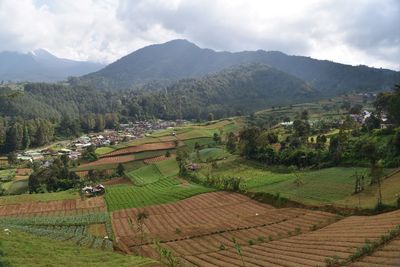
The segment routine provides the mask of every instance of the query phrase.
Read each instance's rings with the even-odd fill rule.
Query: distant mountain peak
[[[13,52],[0,52],[0,80],[19,82],[27,81],[34,82],[51,82],[65,80],[71,76],[80,76],[101,69],[105,65],[91,62],[69,60],[67,59],[59,58],[45,49],[40,48],[27,53]]]
[[[110,64],[99,71],[76,79],[78,83],[102,89],[129,89],[155,82],[160,84],[187,78],[199,78],[211,73],[215,73],[232,66],[250,63],[258,63],[265,64],[307,82],[319,90],[323,91],[327,96],[334,95],[350,90],[368,91],[389,88],[400,79],[400,72],[370,68],[361,68],[328,61],[314,59],[309,57],[288,55],[279,51],[267,51],[263,50],[235,52],[219,52],[205,48],[201,48],[186,39],[175,39],[162,44],[156,44],[144,47],[133,52]]]
[[[56,56],[52,54],[48,51],[45,49],[41,48],[33,50],[28,54],[30,54],[35,57],[40,58],[54,59],[57,58]]]

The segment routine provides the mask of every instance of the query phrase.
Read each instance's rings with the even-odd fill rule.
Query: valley
[[[202,48],[186,40],[180,39],[141,48],[107,65],[65,60],[55,57],[43,50],[28,54],[0,53],[0,59],[17,60],[31,76],[17,71],[0,84],[0,266],[66,266],[317,266],[400,266],[400,72],[381,68],[349,65],[273,51],[225,52]],[[13,72],[12,64],[0,63],[0,77]]]

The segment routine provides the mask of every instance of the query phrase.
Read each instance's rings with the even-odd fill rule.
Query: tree
[[[237,139],[234,133],[232,132],[230,132],[227,137],[226,147],[227,149],[230,153],[234,153],[236,149],[236,145]]]
[[[301,120],[307,121],[309,118],[309,114],[307,110],[303,110],[301,114]]]
[[[117,167],[117,173],[119,176],[123,176],[125,171],[125,169],[122,163],[119,163]]]
[[[104,131],[105,127],[105,120],[103,115],[102,114],[98,114],[96,117],[95,122],[95,128],[94,130],[98,132]]]
[[[350,108],[349,113],[352,114],[360,114],[362,110],[363,106],[360,104],[356,104]]]
[[[239,134],[240,141],[239,142],[240,147],[241,151],[241,155],[246,157],[247,158],[255,158],[257,153],[257,140],[260,134],[260,129],[256,127],[250,127],[242,130]]]
[[[373,113],[370,117],[366,118],[363,126],[368,132],[372,131],[374,129],[379,129],[380,127],[381,122],[377,115]]]
[[[295,135],[299,136],[300,137],[304,137],[308,135],[310,130],[310,125],[306,122],[299,120],[295,120],[293,123],[293,127],[295,131]]]
[[[216,144],[220,144],[221,142],[221,137],[218,133],[214,133],[213,136],[213,140]]]
[[[400,125],[400,84],[398,84],[394,86],[393,92],[389,92],[381,93],[378,95],[376,100],[374,104],[379,115],[383,113],[387,115],[389,122],[395,124],[396,126]]]
[[[208,115],[208,119],[207,117],[208,121],[213,121],[214,119],[214,114],[213,113],[209,113]]]
[[[184,177],[185,176],[187,175],[187,169],[186,167],[188,158],[188,154],[186,150],[182,149],[178,149],[177,152],[176,161],[178,162],[179,170],[179,175]]]
[[[8,159],[8,163],[11,165],[13,165],[17,163],[18,162],[17,155],[15,152],[10,152],[12,153],[9,153],[7,157]]]
[[[22,148],[25,149],[29,148],[30,142],[30,138],[28,130],[28,129],[25,125],[23,132],[22,144]]]

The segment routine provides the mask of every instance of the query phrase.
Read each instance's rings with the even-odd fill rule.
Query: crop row
[[[85,226],[81,226],[73,227],[69,226],[65,227],[46,227],[27,225],[6,225],[0,223],[1,226],[6,227],[12,230],[13,229],[19,230],[36,235],[41,236],[47,237],[51,239],[54,239],[62,241],[68,241],[73,242],[81,246],[89,247],[94,248],[108,250],[113,251],[113,245],[112,241],[103,237],[98,237],[87,234],[87,230]]]
[[[45,216],[23,217],[0,217],[0,223],[8,225],[56,225],[62,226],[79,225],[83,225],[99,223],[106,223],[108,219],[108,213],[102,212],[104,213],[92,213],[80,215],[70,216]]]
[[[106,193],[105,200],[110,211],[115,211],[115,210],[145,206],[172,202],[190,197],[205,192],[211,191],[211,189],[202,186],[191,184],[181,185],[179,181],[170,177],[168,178],[163,178],[153,183],[139,187],[121,185],[115,186],[111,186],[106,189]]]

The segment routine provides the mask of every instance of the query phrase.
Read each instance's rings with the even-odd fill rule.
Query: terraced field
[[[4,205],[0,206],[0,216],[38,216],[55,214],[60,215],[84,214],[100,212],[105,212],[106,208],[104,200],[100,196],[95,198],[91,198],[84,200],[76,199],[64,200],[60,200],[44,202],[36,202],[17,204],[8,205]]]
[[[178,180],[173,177],[164,177],[153,183],[138,187],[134,186],[120,185],[110,186],[106,188],[105,200],[109,211],[137,207],[142,207],[146,206],[173,202],[199,194],[212,191],[212,189],[199,185],[187,183],[188,184],[183,184]]]
[[[80,266],[95,267],[118,266],[130,267],[133,266],[155,266],[153,260],[143,258],[130,255],[125,255],[115,252],[83,247],[77,247],[74,243],[69,241],[65,242],[52,238],[37,235],[18,230],[11,229],[12,233],[8,235],[2,231],[0,233],[0,239],[2,244],[1,248],[5,254],[1,259],[5,259],[13,266],[28,266],[32,267],[53,266]]]
[[[290,208],[278,209],[256,202],[238,194],[222,192],[214,192],[196,196],[176,203],[117,211],[112,214],[113,227],[117,242],[121,247],[149,257],[157,258],[158,254],[151,242],[156,239],[161,242],[162,247],[170,249],[180,260],[182,266],[324,266],[335,261],[344,264],[356,264],[351,266],[395,266],[398,257],[399,241],[395,240],[369,257],[361,258],[354,257],[355,253],[366,244],[377,242],[386,234],[400,225],[400,211],[374,216],[354,216],[342,219],[336,215],[324,212]],[[138,233],[135,226],[135,221],[139,214],[146,214],[143,224],[143,233]],[[239,246],[241,254],[237,252]],[[357,262],[352,263],[351,259]]]
[[[362,267],[366,266],[370,267],[391,266],[400,266],[400,238],[397,238],[389,243],[389,244],[385,246],[371,255],[363,258],[361,260],[350,265],[352,267]]]
[[[167,141],[169,142],[150,143],[134,146],[132,146],[116,150],[110,153],[104,154],[103,157],[112,157],[141,152],[148,151],[163,150],[176,148],[176,143],[171,141]]]

